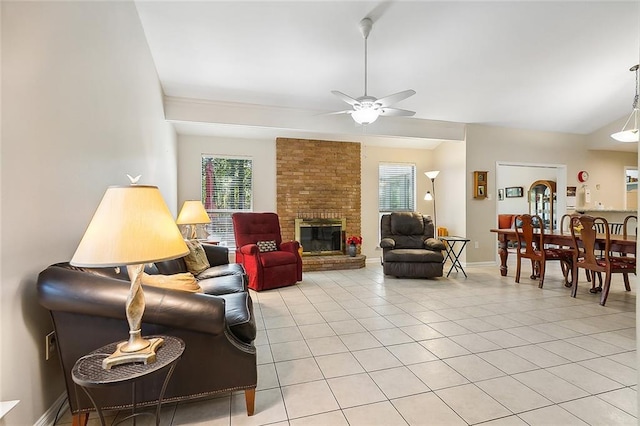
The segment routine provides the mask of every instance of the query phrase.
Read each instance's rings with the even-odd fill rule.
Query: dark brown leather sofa
[[[441,251],[446,248],[440,240],[434,238],[434,226],[431,218],[416,212],[395,212],[381,216],[381,237],[380,246],[383,250],[383,274],[399,277],[420,278],[428,278],[439,277],[443,275],[443,265],[444,257]]]
[[[224,247],[203,244],[211,266],[196,277],[204,293],[198,293],[144,286],[146,306],[142,324],[143,335],[172,335],[185,341],[185,350],[168,385],[163,402],[172,402],[204,397],[221,392],[245,390],[248,416],[253,414],[257,375],[255,339],[256,328],[251,297],[247,289],[247,277],[241,264],[228,264],[228,250]],[[85,424],[93,406],[82,390],[75,385],[71,376],[72,369],[77,359],[109,343],[125,340],[129,329],[125,316],[125,304],[129,291],[130,283],[125,268],[78,268],[65,263],[52,265],[40,273],[37,284],[40,304],[50,311],[57,340],[57,348],[65,379],[71,412],[74,416],[74,424]],[[96,389],[97,399],[105,409],[118,409],[132,406],[131,385]],[[162,375],[153,375],[137,384],[136,400],[140,406],[156,404],[161,384]],[[149,264],[144,268],[147,273],[168,275],[187,271],[184,259]]]

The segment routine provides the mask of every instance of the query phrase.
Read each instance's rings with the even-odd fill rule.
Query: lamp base
[[[116,348],[115,352],[103,360],[102,365],[103,369],[110,369],[114,366],[128,363],[141,362],[145,364],[156,362],[156,355],[157,349],[161,347],[164,341],[162,338],[152,338],[150,339],[145,339],[150,343],[146,347],[133,351],[126,351],[125,347],[129,342],[127,341],[119,343]]]

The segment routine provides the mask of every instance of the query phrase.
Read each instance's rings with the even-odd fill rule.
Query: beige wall
[[[417,149],[398,149],[364,145],[362,149],[362,232],[363,240],[362,253],[367,256],[367,261],[377,261],[381,255],[381,251],[378,245],[379,241],[378,237],[380,225],[378,210],[378,166],[380,162],[399,163],[411,163],[416,165],[416,210],[427,215],[432,215],[433,211],[431,202],[423,200],[427,190],[431,190],[431,182],[424,174],[424,172],[436,169],[433,151]],[[441,188],[438,178],[436,182],[437,188]],[[440,205],[438,204],[438,210],[440,213]]]
[[[48,313],[38,305],[35,285],[37,274],[49,264],[70,259],[107,186],[127,183],[126,173],[143,175],[141,182],[158,185],[174,215],[176,208],[176,149],[174,131],[164,120],[160,87],[134,4],[127,2],[10,2],[2,1],[2,75],[1,210],[0,400],[22,400],[0,423],[8,425],[33,425],[64,391],[58,356],[47,362],[44,356],[44,337],[52,328]]]
[[[496,161],[545,164],[563,164],[567,166],[566,186],[582,186],[577,180],[577,173],[581,170],[588,170],[591,176],[588,183],[592,191],[593,201],[601,200],[607,205],[621,205],[623,193],[624,166],[637,165],[637,154],[607,151],[587,151],[586,136],[569,134],[523,130],[480,125],[467,125],[466,148],[467,167],[466,171],[467,205],[467,235],[472,241],[467,251],[467,261],[471,263],[495,262],[496,236],[488,231],[496,225],[497,211],[495,177]],[[472,174],[474,170],[488,170],[488,192],[492,195],[492,199],[477,200],[472,198]],[[595,190],[595,184],[600,184],[600,190]]]
[[[186,200],[201,199],[201,158],[203,154],[211,154],[233,156],[244,156],[253,158],[253,210],[259,212],[276,212],[276,152],[274,139],[244,139],[208,136],[178,135],[178,202],[180,206]]]

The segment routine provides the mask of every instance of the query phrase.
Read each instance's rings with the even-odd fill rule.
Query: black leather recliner
[[[204,244],[205,251],[212,267],[195,276],[204,293],[194,293],[148,286],[144,286],[146,308],[143,316],[142,335],[168,335],[181,338],[185,343],[185,350],[168,385],[163,402],[173,402],[209,396],[220,392],[245,390],[248,415],[253,414],[257,373],[256,349],[254,345],[256,330],[252,301],[247,288],[247,278],[242,265],[228,263],[228,248]],[[71,413],[76,417],[73,424],[86,424],[87,413],[93,409],[92,401],[74,384],[71,374],[75,362],[81,357],[107,344],[125,340],[129,329],[124,309],[130,286],[126,268],[78,268],[65,263],[50,266],[39,274],[37,286],[40,304],[50,311],[56,335],[57,348],[65,379]],[[119,409],[132,406],[131,385],[95,389],[94,393],[105,409]],[[136,402],[141,406],[156,404],[163,375],[153,375],[141,380],[136,387]],[[178,259],[147,265],[144,270],[150,274],[162,273],[168,275],[187,271],[184,259]]]
[[[439,277],[443,275],[443,265],[444,257],[441,250],[445,250],[444,244],[434,237],[434,225],[430,216],[424,216],[420,213],[414,212],[395,212],[381,216],[381,237],[380,246],[383,250],[382,264],[384,274],[398,277],[425,278]]]

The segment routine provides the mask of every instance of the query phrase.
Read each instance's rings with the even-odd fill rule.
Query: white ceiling
[[[199,1],[136,1],[136,5],[166,96],[306,109],[327,112],[347,109],[347,105],[330,93],[336,89],[357,98],[364,90],[364,43],[357,24],[367,15],[375,21],[368,43],[369,61],[369,94],[380,97],[411,88],[418,93],[395,106],[416,111],[415,118],[466,123],[482,123],[518,128],[587,134],[631,113],[636,76],[628,68],[639,62],[640,40],[640,2],[582,1],[544,1],[458,2],[404,1],[387,2],[323,1]]]

